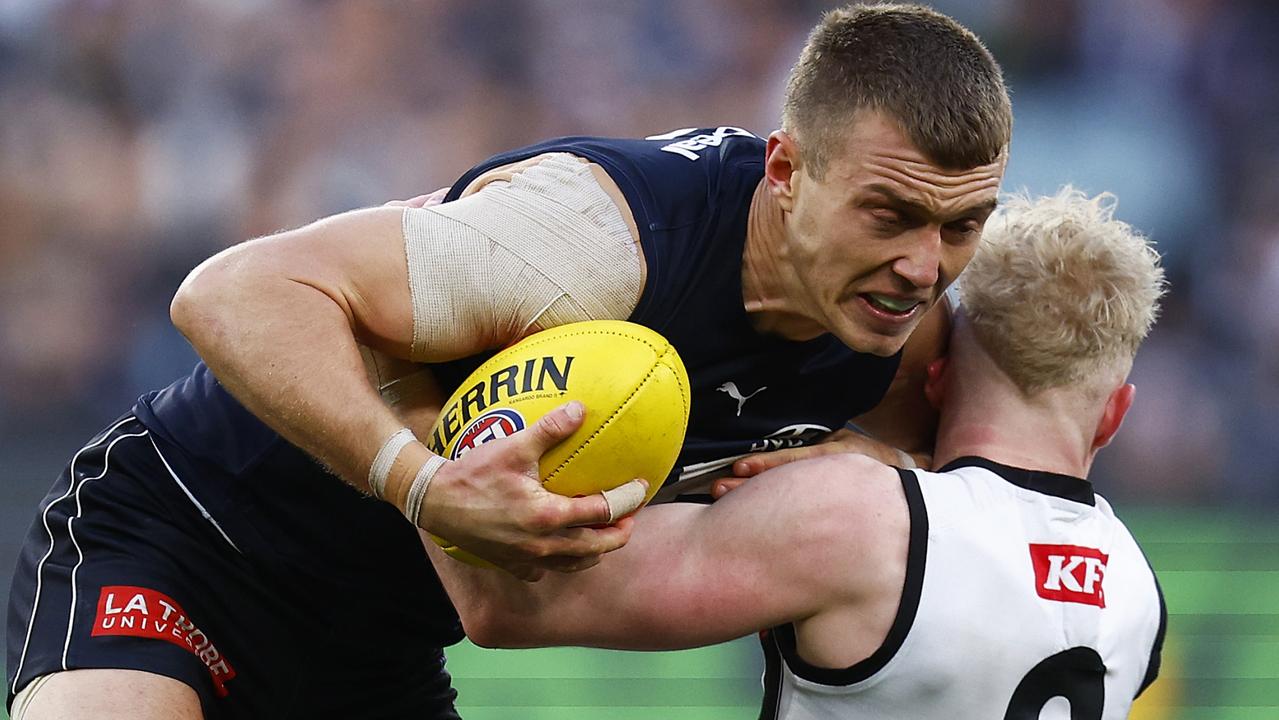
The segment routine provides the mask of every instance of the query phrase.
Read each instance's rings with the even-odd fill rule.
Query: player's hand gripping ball
[[[497,353],[473,372],[444,405],[426,443],[433,452],[454,461],[482,443],[518,432],[565,403],[577,399],[587,408],[582,427],[541,457],[538,472],[546,490],[572,497],[600,493],[640,477],[650,484],[644,502],[648,503],[671,471],[683,444],[689,416],[690,388],[687,373],[673,346],[656,331],[630,322],[608,320],[573,323],[536,333]],[[434,537],[450,556],[475,565],[489,565],[441,538]]]

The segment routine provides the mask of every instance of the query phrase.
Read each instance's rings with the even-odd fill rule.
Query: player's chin
[[[872,332],[862,328],[854,330],[834,333],[844,344],[858,352],[884,357],[892,356],[902,349],[909,335],[909,331],[886,334],[882,332]]]
[[[894,355],[902,349],[910,335],[918,325],[927,308],[921,306],[914,314],[915,316],[903,322],[889,323],[867,321],[858,308],[854,308],[842,318],[844,327],[835,333],[847,346],[859,352],[885,357]]]
[[[877,338],[878,342],[873,343],[866,349],[861,352],[883,357],[888,357],[898,353],[902,350],[909,335],[909,331],[888,337],[881,336]]]

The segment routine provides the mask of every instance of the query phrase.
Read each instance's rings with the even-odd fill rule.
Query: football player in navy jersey
[[[834,10],[816,27],[791,75],[780,129],[764,139],[733,125],[674,130],[642,139],[560,138],[491,158],[461,176],[438,207],[392,206],[354,211],[228,249],[194,269],[173,299],[171,317],[203,358],[191,375],[148,396],[77,453],[38,511],[16,573],[9,611],[8,694],[36,717],[74,715],[70,703],[124,711],[131,718],[213,715],[272,717],[314,714],[452,716],[452,698],[441,649],[462,637],[457,618],[416,538],[421,527],[524,578],[589,567],[628,540],[628,524],[594,527],[618,515],[602,496],[570,499],[547,493],[535,479],[538,455],[569,433],[577,405],[551,414],[525,431],[484,445],[457,459],[437,456],[420,439],[446,395],[490,352],[540,329],[585,319],[629,319],[659,330],[679,349],[692,378],[692,418],[671,494],[700,493],[746,455],[811,443],[876,405],[894,380],[903,343],[971,258],[1003,173],[1011,129],[1011,107],[998,65],[976,37],[947,17],[917,6],[877,5]]]
[[[942,412],[936,447],[938,471],[896,469],[859,454],[842,454],[794,462],[761,474],[712,505],[678,502],[644,509],[636,515],[631,542],[590,572],[523,584],[497,572],[476,570],[430,550],[472,641],[498,647],[577,645],[643,650],[686,648],[729,640],[761,630],[767,661],[762,718],[782,720],[1006,718],[1070,717],[1079,720],[1120,720],[1158,672],[1167,613],[1153,572],[1130,533],[1086,478],[1094,458],[1116,433],[1135,393],[1125,381],[1138,346],[1153,324],[1165,282],[1152,246],[1115,218],[1109,196],[1090,198],[1068,188],[1051,198],[1014,200],[986,229],[987,243],[963,278],[950,353],[930,366],[926,395]]]

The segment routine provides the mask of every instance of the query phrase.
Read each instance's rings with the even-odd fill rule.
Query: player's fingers
[[[601,493],[587,496],[572,498],[565,498],[559,503],[557,527],[568,528],[573,528],[581,526],[599,526],[606,525],[612,522],[612,513],[608,502]]]
[[[383,207],[398,207],[419,208],[439,204],[443,199],[449,189],[445,188],[431,193],[419,195],[405,200],[395,200],[385,203]]]
[[[583,571],[599,564],[600,555],[585,557],[564,557],[556,556],[543,559],[539,566],[551,571],[566,573]]]
[[[601,493],[608,507],[609,515],[607,522],[612,523],[621,518],[628,516],[640,508],[644,503],[648,485],[643,479],[637,479]]]
[[[501,568],[521,580],[527,582],[535,582],[541,579],[544,575],[546,570],[530,564],[519,564],[509,564]]]
[[[581,426],[586,410],[581,402],[574,400],[549,412],[524,431],[513,435],[532,456],[528,459],[535,460],[556,444],[565,439]]]
[[[718,500],[731,491],[742,485],[746,480],[743,478],[735,479],[722,479],[715,482],[712,487],[712,497]]]
[[[557,531],[539,540],[542,552],[537,553],[544,557],[560,556],[583,557],[595,556],[615,550],[625,545],[629,541],[633,524],[624,520],[612,525],[601,525],[593,522],[594,527],[567,527]],[[588,498],[578,498],[574,500],[599,499],[598,495]]]
[[[821,454],[820,445],[774,451],[753,455],[737,460],[733,466],[733,474],[740,478],[752,477],[772,468],[802,459],[815,456]]]
[[[421,196],[421,204],[414,207],[428,207],[440,204],[443,202],[450,189],[449,187],[444,187],[425,195]],[[413,200],[418,200],[418,197]]]

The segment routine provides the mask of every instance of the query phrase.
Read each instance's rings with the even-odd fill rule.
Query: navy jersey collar
[[[1010,466],[977,456],[964,456],[951,461],[936,472],[948,472],[961,467],[979,467],[989,470],[1009,482],[1023,488],[1044,494],[1094,506],[1096,504],[1092,484],[1085,479],[1045,471],[1029,470]]]

